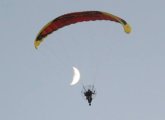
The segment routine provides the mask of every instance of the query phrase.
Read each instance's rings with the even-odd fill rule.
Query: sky
[[[165,120],[165,110],[165,73],[164,75],[165,67],[165,43],[164,26],[165,16],[163,13],[165,9],[163,0],[140,0],[136,1],[128,0],[119,0],[115,1],[111,0],[78,0],[17,0],[0,0],[0,31],[1,41],[0,48],[0,120],[7,120],[78,120],[131,120]],[[57,17],[66,13],[81,11],[86,11],[88,10],[95,10],[109,12],[122,18],[128,22],[132,28],[131,34],[125,34],[121,25],[113,22],[100,21],[80,23],[68,26],[61,29],[48,36],[37,51],[34,47],[34,41],[40,29],[48,22]],[[90,84],[94,84],[97,94],[95,98],[92,102],[92,106],[88,106],[87,102],[83,97],[81,93],[82,89],[82,84],[86,85]],[[80,70],[81,76],[80,83],[74,86],[69,85],[73,76],[73,72],[72,65]]]

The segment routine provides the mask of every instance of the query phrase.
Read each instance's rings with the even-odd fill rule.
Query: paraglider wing
[[[77,12],[65,14],[56,18],[55,19],[51,21],[42,28],[37,36],[35,41],[34,44],[35,48],[37,49],[40,44],[46,36],[59,29],[60,28],[61,28],[68,25],[80,22],[87,21],[104,20],[108,20],[113,21],[119,23],[123,26],[124,30],[126,33],[130,33],[131,32],[131,28],[128,23],[124,20],[116,16],[109,13],[98,11],[84,11],[82,12]]]

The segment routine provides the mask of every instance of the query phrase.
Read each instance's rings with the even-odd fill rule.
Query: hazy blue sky
[[[165,61],[165,35],[164,31],[165,25],[165,16],[163,12],[165,11],[165,2],[162,0],[116,0],[48,0],[0,0],[0,65],[0,119],[3,120],[165,120]],[[46,38],[45,42],[36,51],[33,45],[35,37],[39,31],[46,23],[62,14],[79,11],[85,11],[88,10],[96,10],[109,12],[126,20],[132,27],[132,33],[128,35],[123,32],[122,26],[113,22],[100,21],[76,24],[61,29]],[[93,100],[91,108],[81,95],[82,85],[82,80],[84,84],[92,84],[94,81],[97,92],[97,97]],[[79,69],[81,73],[81,82],[75,86],[68,86],[72,79],[73,72],[72,67],[73,65]]]

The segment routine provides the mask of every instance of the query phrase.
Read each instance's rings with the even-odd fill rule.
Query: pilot
[[[88,99],[89,106],[91,106],[92,99],[92,95],[96,94],[95,93],[95,91],[91,91],[89,88],[88,90],[84,92],[84,96],[85,94],[87,101]]]

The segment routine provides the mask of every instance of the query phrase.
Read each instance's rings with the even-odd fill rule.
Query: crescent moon
[[[73,79],[71,83],[70,84],[71,86],[77,84],[79,82],[80,78],[80,74],[79,70],[75,67],[73,67],[73,71],[74,75],[73,73]]]

